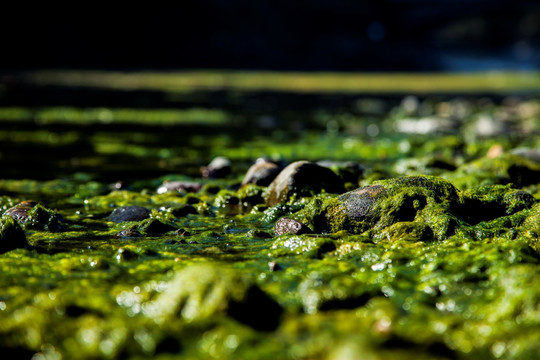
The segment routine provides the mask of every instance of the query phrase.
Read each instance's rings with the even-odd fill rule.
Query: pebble
[[[249,184],[253,184],[261,186],[268,186],[277,176],[282,169],[279,165],[273,162],[261,158],[256,161],[248,170],[242,182],[242,186]]]
[[[307,226],[300,222],[296,220],[288,218],[282,218],[276,222],[275,227],[275,236],[279,236],[283,234],[288,233],[299,235],[304,234],[309,234],[313,232]]]
[[[113,222],[118,223],[126,221],[140,221],[149,218],[150,214],[150,210],[140,206],[125,206],[117,208],[109,215],[108,220]]]
[[[292,195],[296,194],[302,196],[311,196],[324,190],[330,193],[341,193],[345,191],[343,181],[331,170],[327,168],[308,161],[297,161],[284,168],[268,187],[267,205],[272,206],[286,202]]]
[[[227,158],[222,156],[218,156],[211,161],[206,167],[202,167],[201,170],[202,176],[205,178],[224,178],[231,174],[231,161]]]
[[[512,150],[511,149],[510,153],[521,157],[537,163],[540,163],[540,151],[539,149],[527,148],[516,148]]]

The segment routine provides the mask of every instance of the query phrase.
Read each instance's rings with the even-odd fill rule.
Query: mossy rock
[[[325,213],[326,225],[322,220],[320,213],[312,215],[319,219],[318,226],[325,225],[327,230],[333,232],[344,230],[354,233],[361,233],[373,228],[380,230],[399,222],[423,222],[430,226],[436,238],[445,238],[453,232],[453,213],[458,209],[459,201],[458,193],[454,186],[444,179],[432,176],[417,176],[383,180],[344,194],[340,196],[330,204],[326,205]]]
[[[523,187],[540,182],[540,164],[517,155],[511,154],[503,154],[495,158],[484,157],[462,165],[452,174],[445,176],[461,189],[469,189],[486,185],[507,184],[511,183],[518,187]]]
[[[21,227],[13,218],[9,216],[5,216],[0,219],[0,254],[2,254],[15,249],[28,247],[28,245],[25,234]]]
[[[63,217],[54,211],[46,207],[42,204],[34,201],[24,201],[7,210],[3,215],[3,217],[10,217],[20,224],[23,229],[28,230],[33,230],[50,231],[54,232],[62,229],[62,222],[64,221]]]
[[[489,221],[504,216],[511,215],[522,210],[531,208],[536,201],[532,195],[523,190],[514,189],[509,185],[493,185],[491,186],[484,186],[461,192],[461,205],[459,213],[460,217],[469,224],[474,225],[484,221]]]

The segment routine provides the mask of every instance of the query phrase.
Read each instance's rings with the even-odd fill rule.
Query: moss
[[[46,208],[40,204],[36,204],[28,213],[28,221],[22,226],[26,229],[32,229],[50,231],[58,231],[62,229],[62,217],[58,214],[52,210]]]
[[[398,241],[409,241],[413,242],[418,241],[430,241],[434,240],[434,235],[432,229],[428,226],[426,224],[414,222],[399,222],[392,225],[381,230],[375,237],[376,238],[381,240]]]
[[[540,165],[519,156],[511,154],[504,154],[495,158],[484,157],[462,165],[453,173],[445,176],[455,184],[459,189],[469,189],[485,185],[507,184],[511,183],[518,187],[526,186],[540,182]]]
[[[336,246],[332,240],[324,237],[319,237],[311,235],[301,235],[285,234],[278,237],[273,243],[268,254],[272,257],[278,257],[296,255],[302,255],[311,258],[322,258],[325,254],[335,250]]]

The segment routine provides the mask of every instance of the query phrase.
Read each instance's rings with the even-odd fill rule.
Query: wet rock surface
[[[224,178],[231,174],[231,161],[227,158],[222,156],[218,156],[211,161],[206,167],[201,168],[201,173],[204,178]]]
[[[109,215],[108,220],[117,223],[128,221],[140,221],[149,218],[150,214],[150,210],[146,208],[139,206],[125,206],[117,208]]]
[[[267,204],[271,206],[288,201],[293,196],[311,196],[324,190],[330,193],[340,193],[344,191],[343,181],[331,170],[308,161],[299,161],[291,164],[284,168],[268,187]]]

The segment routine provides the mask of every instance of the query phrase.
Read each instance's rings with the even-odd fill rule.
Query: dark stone
[[[160,194],[168,192],[197,192],[201,190],[204,184],[195,182],[187,181],[166,181],[157,189],[157,193]]]
[[[253,184],[261,186],[267,186],[275,179],[282,169],[280,166],[273,162],[268,161],[264,159],[258,159],[248,170],[242,182],[242,186],[249,184]]]
[[[258,331],[273,331],[279,326],[283,310],[281,306],[258,287],[252,284],[246,291],[245,295],[241,301],[230,301],[227,314],[236,320],[249,326]]]
[[[28,245],[25,234],[21,227],[13,218],[9,216],[4,216],[0,221],[0,254],[19,248],[27,248]]]
[[[149,218],[150,214],[150,210],[140,206],[124,206],[116,209],[112,212],[108,218],[108,220],[113,222],[118,223],[126,221],[140,221]]]
[[[170,211],[173,216],[178,217],[184,217],[190,214],[198,214],[197,210],[191,205],[184,205],[177,207],[173,208],[172,207]]]
[[[201,172],[203,177],[208,178],[224,178],[231,174],[231,164],[230,160],[225,157],[220,156],[215,158],[205,167],[201,168]]]
[[[299,235],[312,233],[312,231],[305,225],[298,221],[292,219],[286,218],[280,218],[275,225],[275,236],[279,236],[283,234],[288,233]]]
[[[288,201],[293,195],[302,196],[312,196],[324,190],[330,193],[341,193],[345,191],[343,181],[332,170],[307,161],[297,161],[284,168],[268,187],[267,205],[272,206]]]

